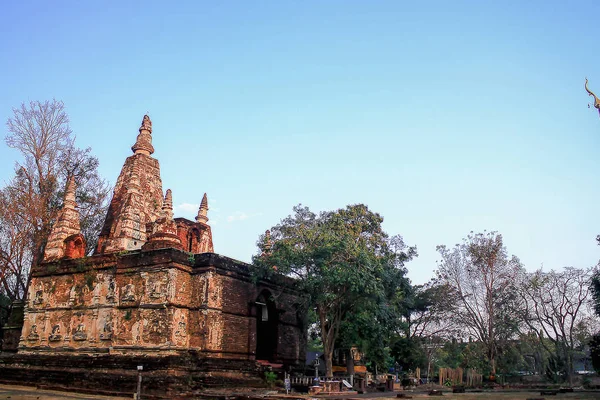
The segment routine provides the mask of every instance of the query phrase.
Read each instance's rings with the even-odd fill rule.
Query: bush
[[[273,372],[269,371],[268,371],[264,373],[265,378],[265,382],[269,388],[273,388],[277,382],[277,374]]]

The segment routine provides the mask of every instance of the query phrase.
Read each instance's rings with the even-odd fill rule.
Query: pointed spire
[[[209,209],[208,206],[207,194],[205,192],[204,195],[202,199],[196,219],[197,222],[207,223],[209,219],[208,220],[207,214]]]
[[[173,218],[173,208],[172,193],[171,189],[167,189],[162,208],[163,214],[167,221],[171,221]]]
[[[75,258],[84,256],[85,246],[85,241],[81,233],[79,214],[76,201],[76,186],[74,177],[70,176],[67,180],[65,191],[64,204],[52,229],[45,248],[44,257],[45,262],[67,257]],[[73,242],[71,246],[67,246],[66,240]]]
[[[266,230],[265,232],[264,241],[264,249],[263,254],[268,255],[270,254],[272,247],[272,242],[270,230]]]
[[[139,131],[136,142],[132,147],[132,151],[136,154],[142,154],[149,155],[153,154],[154,150],[152,143],[152,123],[148,115],[144,115]]]
[[[67,180],[65,192],[64,205],[65,209],[67,206],[67,202],[70,207],[75,208],[76,206],[76,186],[75,179],[73,175],[71,175]]]

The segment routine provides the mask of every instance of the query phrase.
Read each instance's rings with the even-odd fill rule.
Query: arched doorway
[[[268,290],[263,290],[256,300],[256,359],[263,360],[274,361],[277,355],[278,333],[277,329],[278,325],[278,315],[275,303],[271,294]]]

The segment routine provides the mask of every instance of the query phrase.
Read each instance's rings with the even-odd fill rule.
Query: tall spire
[[[112,198],[105,221],[99,236],[96,253],[112,253],[140,249],[148,239],[147,223],[152,223],[163,216],[162,207],[164,197],[159,162],[150,155],[154,150],[151,143],[152,123],[149,117],[145,115],[141,124],[136,142],[132,148],[134,154],[126,159],[115,185]]]
[[[144,115],[139,131],[136,142],[132,147],[132,151],[136,154],[141,154],[150,155],[154,153],[154,149],[152,145],[152,123],[148,115]]]
[[[163,202],[162,210],[163,214],[167,221],[171,221],[173,218],[173,210],[172,193],[171,189],[167,189],[164,201]]]
[[[80,223],[80,216],[77,210],[76,195],[76,186],[74,177],[70,176],[67,181],[65,190],[64,203],[62,208],[49,236],[48,240],[44,253],[44,260],[49,261],[56,260],[65,257],[75,258],[84,256],[85,248],[85,240],[81,234]]]
[[[207,194],[205,192],[204,194],[196,218],[195,218],[197,222],[207,223],[209,219],[208,220],[207,214],[209,209],[208,206]]]

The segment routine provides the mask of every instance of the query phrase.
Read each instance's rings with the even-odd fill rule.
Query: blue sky
[[[136,136],[143,114],[149,112],[153,122],[155,157],[160,161],[164,188],[172,188],[177,216],[193,217],[203,193],[207,191],[216,252],[249,262],[259,235],[288,215],[299,202],[318,212],[361,202],[384,216],[387,233],[402,235],[408,244],[417,245],[420,256],[406,266],[413,281],[420,284],[432,277],[437,261],[436,244],[455,245],[471,231],[496,230],[503,234],[508,251],[520,257],[527,269],[593,266],[600,257],[594,238],[600,231],[600,219],[596,203],[600,185],[600,120],[582,86],[587,75],[591,88],[600,94],[600,47],[597,34],[599,1],[331,1],[120,2],[38,1],[5,2],[0,13],[0,121],[5,121],[21,102],[56,98],[65,102],[79,146],[91,146],[101,163],[101,173],[113,184]],[[0,182],[9,179],[17,154],[2,143],[0,147]]]

